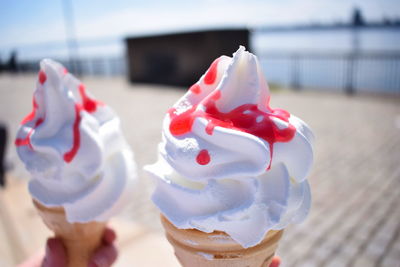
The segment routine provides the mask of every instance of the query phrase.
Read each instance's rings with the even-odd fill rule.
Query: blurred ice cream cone
[[[64,208],[60,207],[48,208],[33,200],[35,206],[47,227],[54,232],[55,236],[61,239],[67,251],[68,263],[67,267],[87,267],[90,258],[94,251],[100,246],[103,233],[106,223],[102,222],[74,223],[69,223],[66,219]]]

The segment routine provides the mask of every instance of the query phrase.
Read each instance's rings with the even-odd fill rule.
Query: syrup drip
[[[34,96],[33,99],[33,108],[32,112],[25,117],[21,122],[21,124],[24,124],[32,120],[33,120],[36,115],[36,111],[38,107],[37,103]]]
[[[209,163],[210,161],[210,156],[208,150],[204,149],[200,151],[196,158],[196,160],[199,165],[205,165]]]
[[[81,119],[81,111],[84,110],[88,112],[88,113],[92,113],[96,111],[97,107],[97,106],[102,105],[104,104],[100,102],[90,98],[86,95],[86,90],[84,85],[80,84],[79,88],[79,92],[82,100],[82,104],[76,103],[75,106],[75,118],[73,126],[73,145],[71,149],[67,152],[64,155],[64,160],[68,163],[72,161],[79,149],[80,145],[80,136],[79,127]]]
[[[82,117],[81,115],[81,111],[84,110],[89,113],[92,113],[96,111],[98,106],[104,105],[102,102],[94,100],[87,96],[85,87],[82,83],[78,89],[83,103],[75,103],[75,118],[72,129],[73,131],[73,142],[72,148],[63,155],[64,160],[68,163],[72,161],[77,153],[80,147],[80,133],[79,128]],[[15,140],[15,146],[22,146],[27,145],[33,150],[31,143],[31,136],[37,127],[41,125],[44,121],[44,118],[38,118],[33,127],[29,131],[25,138],[19,138]],[[33,120],[36,116],[36,112],[39,107],[36,101],[35,97],[33,97],[33,111],[29,114],[22,120],[21,124],[27,123]],[[39,72],[38,79],[42,85],[46,82],[47,78],[46,74],[42,70]],[[63,74],[68,73],[67,69],[63,69]]]
[[[44,120],[41,118],[40,118],[35,122],[34,127],[32,127],[25,138],[20,138],[15,140],[15,145],[18,146],[28,145],[32,150],[33,148],[31,144],[30,138],[36,128],[42,124]]]
[[[169,128],[172,135],[179,136],[187,133],[191,131],[195,118],[205,118],[208,122],[205,129],[207,134],[212,135],[215,127],[217,126],[235,130],[245,132],[263,139],[269,144],[271,159],[267,168],[270,169],[272,161],[273,149],[273,144],[277,142],[289,142],[294,137],[296,130],[294,126],[289,123],[290,113],[281,109],[272,109],[267,105],[267,112],[261,111],[256,104],[246,104],[239,106],[231,111],[226,113],[219,111],[216,105],[216,101],[222,96],[220,90],[216,90],[200,103],[204,108],[198,110],[196,105],[185,111],[177,115],[176,109],[172,108],[168,111],[171,121]],[[281,129],[274,123],[273,118],[277,118],[289,124],[287,128]],[[199,158],[203,158],[206,150],[201,150],[196,159],[199,164],[204,165]],[[216,65],[212,65],[209,70],[216,69]]]
[[[26,137],[24,138],[17,138],[14,142],[16,146],[21,146],[28,145],[32,150],[33,148],[31,144],[30,138],[36,128],[42,124],[44,120],[43,118],[38,118],[34,125],[29,131]],[[22,121],[21,124],[24,124],[29,122],[33,120],[36,116],[36,112],[38,108],[38,105],[34,96],[32,101],[33,103],[33,108],[32,112],[27,115]],[[38,75],[38,80],[41,85],[43,85],[47,79],[45,72],[41,70]]]
[[[63,157],[64,159],[67,163],[71,162],[75,156],[80,146],[80,137],[79,126],[81,119],[80,110],[81,112],[82,108],[80,105],[76,104],[75,105],[75,120],[73,126],[73,145],[70,151],[66,152]]]
[[[86,94],[86,90],[84,85],[82,83],[79,87],[79,91],[82,101],[83,109],[89,113],[92,113],[96,111],[98,105],[105,105],[99,101],[97,101],[88,97]]]
[[[218,61],[219,63],[220,58],[217,58],[210,66],[205,75],[204,79],[204,83],[208,85],[210,85],[214,83],[216,79],[217,73]]]
[[[40,83],[41,84],[43,85],[47,79],[47,77],[44,71],[40,70],[38,75],[38,79]]]
[[[192,93],[196,94],[200,94],[201,93],[201,89],[199,85],[197,84],[192,85],[189,89]]]

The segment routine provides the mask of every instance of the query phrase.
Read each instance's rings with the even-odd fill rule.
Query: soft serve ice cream
[[[179,229],[197,229],[204,232],[224,231],[245,248],[257,245],[268,231],[283,229],[290,223],[296,223],[302,221],[308,213],[311,199],[309,186],[306,178],[313,162],[312,133],[308,126],[300,119],[281,109],[273,109],[269,107],[270,93],[256,57],[241,47],[232,57],[222,56],[214,61],[208,70],[168,112],[163,122],[162,141],[159,145],[159,161],[145,169],[158,181],[152,199],[164,216]]]
[[[31,176],[29,184],[29,190],[33,198],[48,207],[64,207],[68,222],[104,221],[121,209],[131,191],[132,185],[136,177],[136,168],[133,158],[133,154],[121,132],[119,119],[113,111],[103,103],[96,100],[88,94],[84,85],[72,75],[60,64],[49,59],[41,60],[37,84],[33,97],[33,110],[21,123],[15,142],[18,154]]]

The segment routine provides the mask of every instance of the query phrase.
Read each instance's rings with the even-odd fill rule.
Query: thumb
[[[98,249],[92,257],[89,263],[89,267],[108,267],[112,265],[116,260],[118,255],[118,253],[114,245],[110,244],[112,245],[105,245]]]

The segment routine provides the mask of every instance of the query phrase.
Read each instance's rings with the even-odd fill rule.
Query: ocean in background
[[[341,28],[319,29],[311,28],[307,29],[277,30],[270,31],[256,30],[251,31],[250,44],[250,50],[258,56],[268,81],[282,86],[302,89],[315,88],[313,89],[337,91],[346,90],[350,87],[355,91],[364,91],[393,93],[400,94],[400,27],[346,27]],[[125,73],[125,47],[122,38],[106,38],[97,40],[79,41],[79,54],[83,62],[83,68],[88,74],[109,75],[118,75]],[[12,49],[16,49],[19,60],[24,61],[36,62],[43,57],[49,57],[64,61],[68,59],[68,52],[64,41],[44,44],[27,45],[11,48],[0,48],[0,56],[4,60]]]
[[[269,32],[255,31],[252,35],[252,49],[260,58],[265,74],[270,82],[290,87],[313,88],[320,90],[346,90],[350,83],[355,91],[362,91],[392,93],[400,93],[400,27],[394,28],[343,28],[323,30],[314,29],[290,31],[275,31]]]

